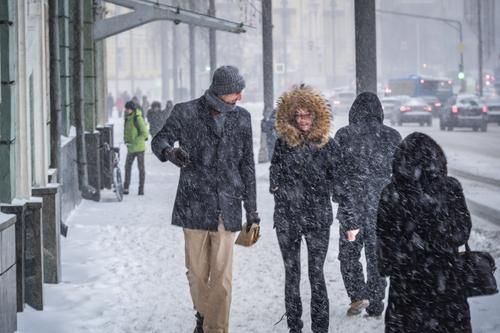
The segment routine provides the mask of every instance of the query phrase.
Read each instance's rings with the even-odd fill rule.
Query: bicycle
[[[106,150],[110,153],[112,164],[112,189],[116,196],[117,200],[121,202],[123,199],[123,186],[121,172],[119,165],[120,157],[120,147],[111,147],[106,142],[104,145]]]

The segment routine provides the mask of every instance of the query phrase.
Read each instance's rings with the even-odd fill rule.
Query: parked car
[[[439,117],[440,111],[442,107],[442,103],[437,96],[427,95],[425,96],[421,96],[422,99],[426,101],[426,102],[432,109],[432,113],[433,117]]]
[[[356,97],[356,93],[353,91],[339,91],[330,97],[330,103],[334,114],[338,114],[347,113],[349,110]]]
[[[425,123],[427,126],[432,126],[432,108],[422,98],[416,97],[400,97],[400,103],[395,105],[392,109],[391,121],[391,125],[396,125],[401,126],[405,123],[418,123],[422,127]]]
[[[393,96],[385,97],[381,98],[381,103],[383,108],[384,114],[384,119],[389,120],[393,126],[395,123],[393,119],[393,113],[395,109],[399,109],[399,108],[406,100],[410,99],[410,97],[405,95],[402,95],[398,96]]]
[[[487,132],[488,116],[488,107],[478,96],[472,95],[464,95],[459,95],[453,96],[447,101],[446,105],[442,108],[440,116],[440,129],[443,130],[447,129],[450,131],[457,127],[465,127],[471,128],[475,131],[482,130],[480,131]]]
[[[488,109],[488,122],[491,123],[498,123],[499,126],[500,124],[500,96],[496,96],[496,97],[485,99],[485,103]]]

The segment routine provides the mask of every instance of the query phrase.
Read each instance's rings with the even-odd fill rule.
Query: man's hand
[[[359,233],[360,229],[355,229],[353,230],[348,230],[346,233],[346,237],[348,241],[355,241],[357,234]]]
[[[258,224],[260,223],[260,219],[257,212],[253,212],[251,213],[247,213],[246,217],[247,221],[247,232],[250,231],[251,228],[253,224]]]
[[[190,162],[189,158],[189,154],[184,150],[181,148],[172,148],[170,149],[166,149],[164,153],[167,160],[171,161],[173,164],[179,167],[185,167]]]

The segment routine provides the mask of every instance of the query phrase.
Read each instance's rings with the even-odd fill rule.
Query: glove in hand
[[[165,151],[166,157],[169,161],[170,161],[175,165],[179,167],[185,167],[190,162],[189,157],[189,155],[184,149],[180,148],[171,148],[171,149]]]
[[[260,219],[257,212],[253,212],[251,213],[247,213],[246,217],[247,221],[247,231],[249,231],[254,223],[257,224],[261,223],[260,222]]]

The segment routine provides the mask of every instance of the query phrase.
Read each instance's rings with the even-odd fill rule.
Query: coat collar
[[[228,112],[224,115],[226,117],[223,128],[222,135],[219,134],[217,130],[215,120],[211,113],[213,111],[203,96],[199,100],[199,116],[209,129],[210,132],[219,139],[224,137],[228,130],[229,129],[235,126],[236,121],[238,117],[238,112],[235,108],[235,111]]]

